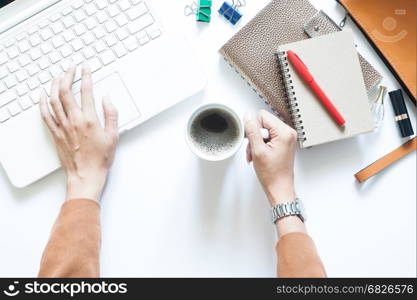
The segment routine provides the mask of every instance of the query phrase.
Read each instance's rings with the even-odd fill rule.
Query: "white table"
[[[241,113],[267,108],[216,52],[219,48],[268,2],[267,0],[248,0],[248,6],[242,9],[244,17],[235,28],[214,13],[211,24],[196,24],[193,18],[183,17],[183,7],[188,1],[160,1],[156,4],[170,6],[169,13],[174,22],[184,23],[184,29],[197,52],[208,77],[208,85],[204,92],[158,116],[123,137],[102,203],[102,229],[103,233],[101,271],[102,276],[216,276],[271,277],[276,275],[276,258],[274,249],[276,238],[274,227],[270,224],[269,207],[251,167],[246,164],[244,147],[234,159],[222,163],[212,164],[200,161],[189,152],[184,137],[184,129],[188,117],[199,104],[217,101],[234,107]],[[356,138],[298,152],[296,162],[297,192],[304,201],[309,215],[308,228],[330,276],[416,276],[416,154],[412,154],[362,186],[355,182],[352,174],[403,143],[393,117],[391,105],[387,97],[386,110],[387,115],[381,131]],[[64,173],[60,171],[25,189],[15,189],[9,183],[3,171],[0,171],[0,276],[36,276],[42,252],[64,197]],[[355,29],[359,50],[384,76],[383,84],[391,90],[400,88],[397,82],[360,33]],[[340,21],[344,11],[331,0],[314,0],[314,4]],[[416,107],[408,105],[415,125]],[[222,1],[214,1],[214,8],[218,8]]]

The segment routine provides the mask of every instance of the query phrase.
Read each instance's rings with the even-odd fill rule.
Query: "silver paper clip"
[[[210,22],[211,18],[211,0],[209,1],[203,1],[199,0],[198,2],[193,0],[192,4],[184,6],[184,14],[185,16],[196,15],[197,21],[208,22]]]

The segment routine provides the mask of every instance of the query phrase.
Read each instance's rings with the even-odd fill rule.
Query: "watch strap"
[[[413,151],[415,151],[417,147],[417,143],[416,138],[414,138],[390,153],[381,158],[367,167],[356,174],[355,175],[356,179],[361,183],[380,172],[400,159]]]
[[[303,211],[301,202],[299,198],[296,198],[293,202],[288,202],[276,205],[271,208],[272,216],[272,221],[275,225],[279,219],[290,216],[298,216],[305,223],[305,219],[303,215]]]

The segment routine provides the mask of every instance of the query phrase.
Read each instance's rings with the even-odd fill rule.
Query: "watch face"
[[[299,207],[301,215],[304,220],[304,222],[307,220],[307,216],[305,208],[302,201],[299,199],[298,198]]]

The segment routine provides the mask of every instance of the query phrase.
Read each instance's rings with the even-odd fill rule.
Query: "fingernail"
[[[112,104],[112,103],[109,96],[105,95],[107,96],[103,96],[103,100],[102,98],[103,103],[108,104]]]
[[[82,70],[85,71],[90,71],[91,70],[90,65],[86,62],[85,62],[82,67]]]
[[[244,119],[243,117],[244,123],[246,123],[254,119],[253,114],[248,112],[244,114]]]

